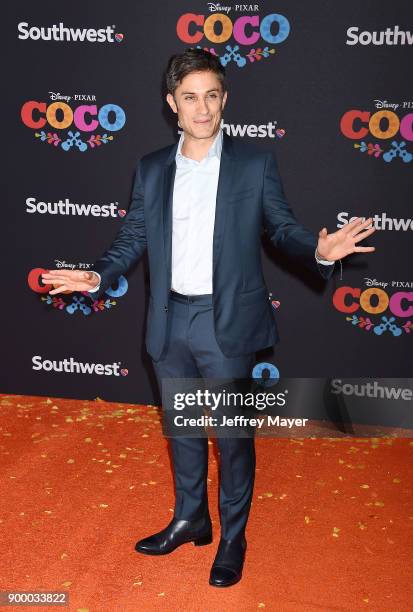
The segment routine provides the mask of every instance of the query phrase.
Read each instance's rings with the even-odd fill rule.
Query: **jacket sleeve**
[[[147,246],[144,213],[144,188],[142,172],[142,160],[137,163],[130,207],[119,231],[111,245],[95,263],[92,270],[99,273],[101,277],[100,287],[94,297],[100,298],[109,287],[137,261],[141,258]]]
[[[315,253],[318,240],[314,234],[299,223],[287,201],[279,172],[275,154],[267,153],[265,161],[263,188],[263,218],[264,226],[272,243],[289,257],[300,261],[313,272],[318,273],[326,279],[330,278],[335,266],[321,264],[316,260]]]

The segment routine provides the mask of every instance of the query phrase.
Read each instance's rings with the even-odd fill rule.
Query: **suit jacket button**
[[[167,311],[168,311],[168,307],[166,306],[164,306],[164,310]]]

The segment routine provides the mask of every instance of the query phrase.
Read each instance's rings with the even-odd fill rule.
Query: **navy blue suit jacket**
[[[213,245],[213,297],[216,340],[224,354],[229,357],[250,353],[275,344],[278,340],[276,323],[263,275],[261,259],[261,234],[263,226],[273,243],[290,257],[301,260],[308,268],[326,279],[330,277],[335,266],[318,264],[315,259],[317,237],[298,222],[285,197],[279,173],[275,154],[258,151],[254,146],[229,136],[224,131],[217,193]],[[94,269],[101,274],[102,279],[97,298],[136,262],[147,248],[150,270],[150,297],[145,341],[148,352],[155,361],[160,358],[165,343],[168,313],[168,298],[171,284],[172,218],[172,201],[177,143],[146,155],[138,161],[130,208],[112,245],[94,264]]]

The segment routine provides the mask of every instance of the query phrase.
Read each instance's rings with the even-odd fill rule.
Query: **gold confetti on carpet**
[[[229,589],[217,589],[208,585],[209,572],[219,540],[217,449],[215,440],[209,440],[208,491],[214,536],[213,545],[198,547],[188,544],[161,558],[136,554],[134,548],[136,541],[164,528],[173,515],[174,497],[168,442],[163,436],[158,407],[105,402],[101,397],[90,401],[0,394],[0,497],[0,534],[2,550],[0,557],[0,590],[67,590],[70,597],[69,612],[171,612],[183,610],[190,612],[244,612],[262,609],[279,612],[341,611],[408,612],[413,598],[411,571],[413,560],[413,442],[406,437],[379,436],[371,438],[317,437],[317,426],[313,438],[269,438],[256,440],[257,468],[253,501],[247,532],[248,547],[243,580]],[[34,609],[19,605],[21,612]]]

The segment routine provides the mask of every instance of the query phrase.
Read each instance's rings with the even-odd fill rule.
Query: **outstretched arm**
[[[275,156],[270,153],[267,157],[264,174],[263,204],[264,208],[264,222],[271,240],[278,247],[291,257],[301,259],[310,269],[314,270],[315,262],[321,275],[325,278],[331,277],[334,266],[334,262],[350,254],[360,252],[374,252],[376,247],[364,246],[358,246],[359,242],[375,232],[376,228],[372,226],[372,218],[366,219],[358,218],[336,231],[329,234],[326,227],[319,230],[318,241],[314,234],[299,224],[286,199],[281,181]]]
[[[319,273],[325,278],[330,278],[334,268],[334,262],[322,262],[327,259],[316,253],[317,239],[315,235],[299,223],[286,199],[275,155],[272,153],[267,155],[265,164],[263,188],[263,213],[264,225],[273,244],[290,257],[302,261],[312,272]]]
[[[65,291],[95,291],[94,297],[99,298],[104,292],[111,285],[135,263],[143,254],[147,246],[144,213],[144,190],[141,160],[137,165],[130,208],[115,239],[109,249],[95,262],[93,272],[89,272],[77,270],[51,270],[42,275],[42,282],[53,284],[56,288],[49,292],[51,295]]]
[[[142,164],[140,160],[137,165],[130,207],[127,215],[115,239],[109,249],[95,262],[93,270],[99,273],[101,278],[100,283],[99,294],[103,293],[105,289],[115,282],[119,276],[125,273],[133,264],[141,258],[147,246],[144,213],[144,187],[142,173]]]

